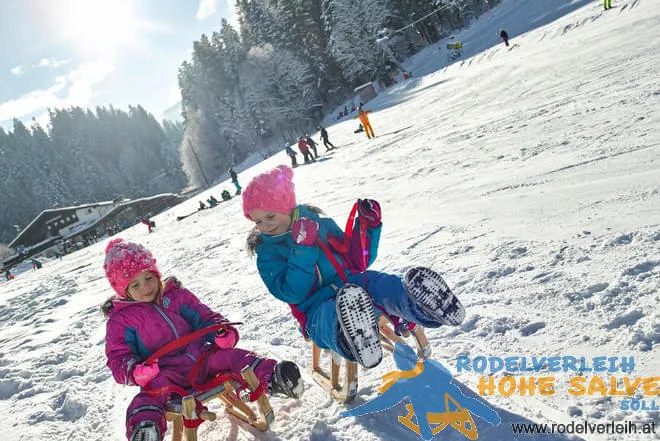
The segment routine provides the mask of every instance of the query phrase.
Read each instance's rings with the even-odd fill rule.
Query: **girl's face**
[[[127,289],[127,293],[130,298],[137,302],[154,302],[158,297],[160,293],[161,284],[159,279],[151,272],[146,271],[139,274],[131,280]]]
[[[289,214],[286,214],[255,209],[249,213],[249,214],[259,231],[265,235],[272,236],[280,235],[286,233],[290,228],[291,218]]]

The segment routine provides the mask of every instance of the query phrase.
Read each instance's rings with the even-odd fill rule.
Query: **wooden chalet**
[[[25,259],[38,254],[53,255],[65,244],[75,249],[83,247],[105,235],[111,235],[138,223],[142,218],[151,217],[182,202],[185,198],[175,194],[168,193],[132,200],[125,199],[112,201],[93,203],[69,207],[48,209],[41,212],[28,226],[23,229],[9,245],[17,253],[3,262],[4,267],[11,267]]]

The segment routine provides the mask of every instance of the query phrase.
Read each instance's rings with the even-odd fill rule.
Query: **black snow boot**
[[[142,421],[135,428],[131,437],[131,441],[161,441],[161,436],[158,428],[154,422],[150,421]]]
[[[375,315],[374,306],[370,296],[362,287],[352,284],[346,284],[337,292],[336,301],[336,306],[340,330],[340,346],[345,346],[356,361],[365,368],[371,368],[376,366],[381,362],[383,355],[379,329]]]
[[[300,398],[304,391],[304,387],[298,366],[294,362],[288,361],[281,361],[276,364],[273,374],[269,383],[269,394],[281,394],[291,398]]]
[[[422,267],[415,267],[407,270],[403,278],[403,284],[406,290],[413,301],[423,312],[435,321],[444,325],[458,326],[462,323],[465,317],[465,309],[461,303],[448,286],[440,274],[428,268]]]

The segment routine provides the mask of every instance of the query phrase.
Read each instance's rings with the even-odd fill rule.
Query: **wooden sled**
[[[221,400],[225,406],[225,411],[261,431],[267,431],[274,420],[274,413],[264,391],[256,400],[258,414],[238,396],[230,380],[223,384],[205,392],[198,393],[184,397],[181,402],[168,402],[166,410],[166,419],[172,422],[172,441],[197,441],[197,427],[192,428],[186,427],[185,421],[196,421],[200,420],[213,421],[218,417],[214,412],[204,411],[197,415],[195,398],[201,403],[205,403],[215,398]],[[251,366],[247,366],[240,372],[252,392],[260,385]]]
[[[331,364],[329,373],[321,368],[321,348],[312,342],[312,375],[316,382],[322,387],[329,392],[332,398],[340,402],[346,403],[350,402],[356,397],[358,388],[358,364],[348,360],[344,360],[337,354],[331,351],[325,351],[331,353]],[[431,356],[431,349],[421,326],[416,326],[413,331],[409,332],[402,336],[396,335],[392,323],[381,314],[379,321],[380,336],[383,348],[393,352],[395,344],[399,342],[408,345],[408,341],[404,340],[412,334],[416,344],[418,357],[423,360]],[[344,374],[343,383],[340,383],[340,372],[342,360],[344,364]]]
[[[189,217],[202,211],[201,209],[196,210],[198,211],[192,212],[190,213],[185,215],[177,216],[176,220],[179,221],[180,221]]]

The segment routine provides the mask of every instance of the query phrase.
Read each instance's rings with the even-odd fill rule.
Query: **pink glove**
[[[382,215],[380,206],[378,202],[372,199],[358,199],[358,213],[360,217],[366,220],[366,225],[371,228],[377,227],[381,222]]]
[[[301,217],[294,222],[291,230],[294,241],[300,245],[311,246],[315,244],[319,228],[318,223],[311,219],[305,217]]]
[[[235,347],[239,339],[239,335],[236,329],[232,327],[228,327],[230,328],[218,330],[215,337],[215,343],[219,348],[224,349],[230,349]]]
[[[145,386],[154,378],[159,374],[160,370],[157,361],[150,365],[140,364],[136,365],[133,371],[133,379],[135,383],[141,386]]]

